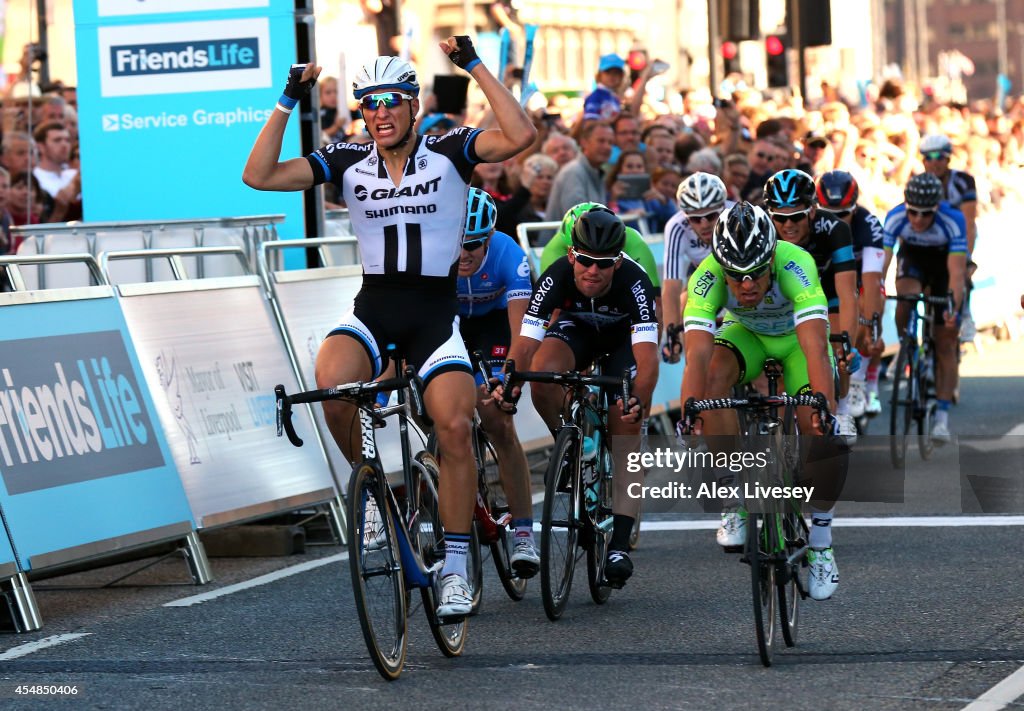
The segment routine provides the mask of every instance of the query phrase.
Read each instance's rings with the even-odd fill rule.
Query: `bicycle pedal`
[[[464,622],[472,613],[462,615],[437,616],[439,624],[444,625],[458,624]]]
[[[611,581],[605,578],[600,585],[602,587],[607,587],[613,590],[620,590],[626,585],[625,581]]]
[[[740,545],[738,546],[721,546],[723,553],[729,554],[742,553],[745,546]]]

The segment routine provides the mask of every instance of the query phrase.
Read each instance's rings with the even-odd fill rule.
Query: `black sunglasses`
[[[479,238],[462,241],[462,248],[468,252],[474,252],[485,244],[488,238],[487,236]]]
[[[723,266],[723,271],[726,277],[732,280],[741,282],[748,280],[755,281],[765,274],[769,270],[771,263],[769,263],[750,271],[742,272],[730,269]]]
[[[908,215],[917,217],[921,217],[933,214],[936,212],[936,208],[929,208],[923,209],[907,207],[906,211]]]
[[[697,214],[686,213],[687,220],[691,223],[695,224],[707,221],[708,222],[716,221],[720,214],[718,210],[710,212]]]
[[[823,149],[827,146],[827,142],[823,140],[815,140],[807,144],[806,148]]]
[[[809,207],[808,209],[788,214],[783,214],[775,212],[771,212],[771,216],[773,220],[783,225],[788,222],[799,223],[808,218],[810,209]]]
[[[571,251],[576,261],[584,268],[588,268],[596,264],[600,270],[611,269],[621,259],[621,254],[611,257],[593,257],[579,253],[574,247]]]
[[[827,209],[823,207],[819,207],[820,210],[827,213],[839,218],[844,218],[850,215],[854,211],[851,209],[841,209],[837,210]]]

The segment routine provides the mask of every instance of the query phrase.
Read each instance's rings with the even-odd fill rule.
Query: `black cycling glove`
[[[315,77],[302,82],[301,77],[306,67],[305,64],[291,65],[288,75],[286,86],[278,103],[283,109],[287,109],[286,113],[290,113],[297,103],[304,97],[309,94],[316,81]]]
[[[457,48],[448,55],[449,59],[457,66],[465,71],[470,72],[475,66],[481,62],[477,54],[470,37],[466,35],[455,36]]]

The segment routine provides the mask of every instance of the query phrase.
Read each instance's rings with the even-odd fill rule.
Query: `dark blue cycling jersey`
[[[884,231],[881,223],[872,213],[862,206],[857,205],[854,211],[850,227],[852,232],[854,256],[857,262],[861,263],[864,248],[875,248],[880,250],[884,248]]]
[[[884,224],[884,248],[891,250],[898,241],[909,246],[943,250],[952,253],[967,253],[966,223],[962,212],[950,206],[946,201],[941,201],[930,227],[920,232],[913,231],[906,213],[906,204],[900,204],[888,212]]]
[[[529,264],[526,256],[519,244],[507,234],[495,231],[486,245],[487,253],[479,269],[470,277],[459,277],[457,281],[458,288],[459,314],[462,319],[480,317],[496,309],[506,308],[509,301],[517,299],[529,299],[532,291]]]

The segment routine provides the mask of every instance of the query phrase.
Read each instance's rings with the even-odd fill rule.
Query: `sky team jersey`
[[[810,227],[810,239],[806,245],[801,245],[812,257],[822,278],[842,272],[856,270],[856,265],[852,234],[849,226],[837,218],[822,211],[818,211]]]
[[[948,181],[945,186],[945,191],[946,199],[952,207],[959,209],[963,202],[976,201],[977,197],[976,181],[973,176],[966,172],[950,169]]]
[[[458,282],[459,315],[463,318],[481,317],[495,309],[505,309],[509,301],[530,298],[532,290],[529,265],[526,255],[516,241],[506,234],[496,231],[488,241],[486,255],[477,272],[469,277],[458,277]]]
[[[330,143],[306,157],[313,170],[315,184],[330,182],[336,184],[349,210],[354,233],[357,237],[364,274],[448,277],[460,253],[464,227],[468,184],[473,168],[480,160],[473,149],[479,129],[458,127],[441,136],[415,136],[416,145],[408,160],[399,185],[393,183],[374,144]]]
[[[922,232],[913,231],[906,213],[906,204],[900,204],[888,212],[884,224],[884,249],[892,250],[897,241],[910,246],[944,250],[949,252],[966,254],[967,246],[965,218],[959,210],[942,201],[939,205],[932,224]]]
[[[884,262],[884,232],[881,222],[867,209],[859,205],[855,208],[852,218],[851,230],[853,239],[853,248],[858,267],[861,272],[881,272]]]
[[[683,318],[685,331],[700,330],[715,334],[717,313],[724,307],[728,312],[727,318],[737,322],[756,334],[775,336],[791,334],[799,324],[812,319],[828,319],[827,299],[821,286],[813,258],[804,249],[780,240],[777,245],[772,267],[772,283],[761,302],[753,307],[741,307],[728,287],[721,267],[713,255],[706,258],[698,267],[689,280],[688,296]]]
[[[584,295],[576,288],[572,267],[567,257],[562,257],[542,273],[534,290],[521,329],[521,335],[538,340],[544,340],[547,325],[555,309],[560,309],[563,316],[571,316],[573,320],[591,325],[598,331],[606,331],[612,336],[625,332],[629,333],[633,344],[644,342],[657,344],[658,338],[653,286],[644,269],[634,262],[624,259],[615,271],[608,292],[602,296],[591,298]],[[609,350],[617,344],[608,343]]]
[[[667,223],[664,231],[665,241],[664,279],[685,281],[709,253],[712,245],[701,242],[692,228],[686,213],[680,210]],[[735,203],[731,200],[726,200],[723,211],[730,209]]]
[[[626,239],[623,252],[645,270],[655,290],[655,295],[660,296],[660,280],[655,258],[652,251],[638,231],[630,227],[626,227]],[[571,237],[557,234],[549,241],[542,252],[540,269],[543,273],[557,260],[566,256],[571,246]]]

